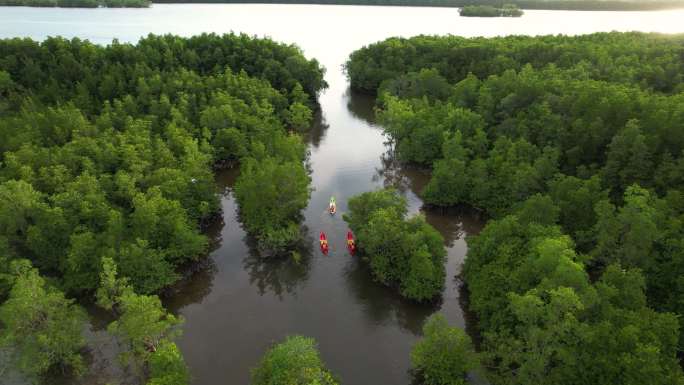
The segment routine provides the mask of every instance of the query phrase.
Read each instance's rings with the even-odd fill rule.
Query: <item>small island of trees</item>
[[[349,213],[343,216],[358,238],[360,255],[369,263],[374,279],[387,286],[396,287],[402,296],[417,301],[428,301],[441,294],[444,285],[446,252],[442,236],[419,215],[407,219],[407,201],[395,191],[390,189],[363,193],[349,199]]]
[[[519,17],[523,15],[523,11],[515,4],[505,4],[500,8],[488,5],[469,5],[462,7],[459,11],[460,16],[469,17]]]

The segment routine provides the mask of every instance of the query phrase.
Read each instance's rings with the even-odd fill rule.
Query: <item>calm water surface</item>
[[[236,218],[236,207],[231,191],[236,172],[226,172],[217,176],[224,211],[223,222],[211,229],[216,248],[189,281],[182,283],[166,300],[166,306],[185,317],[184,335],[178,342],[191,369],[194,385],[247,384],[250,370],[269,346],[289,334],[301,334],[317,338],[324,359],[345,385],[385,384],[409,385],[409,350],[419,337],[422,322],[433,312],[443,312],[452,324],[469,327],[460,304],[458,273],[468,248],[463,237],[479,232],[483,221],[471,212],[426,212],[427,219],[444,235],[448,248],[447,280],[441,303],[421,306],[405,302],[391,291],[373,283],[365,266],[345,252],[346,225],[342,220],[349,196],[386,185],[396,185],[408,198],[412,212],[420,212],[422,203],[417,194],[426,182],[425,174],[395,165],[388,154],[380,128],[374,122],[372,99],[350,93],[341,66],[351,52],[364,45],[392,36],[412,36],[418,34],[454,34],[466,36],[488,36],[512,34],[577,34],[611,30],[628,31],[684,32],[684,12],[587,12],[527,11],[521,19],[459,18],[457,9],[384,7],[278,5],[155,5],[149,9],[48,9],[0,7],[0,37],[29,37],[40,40],[48,36],[80,37],[105,45],[113,39],[132,42],[149,33],[172,33],[187,36],[203,32],[244,32],[300,45],[308,57],[316,57],[328,70],[326,78],[331,87],[320,97],[321,113],[309,136],[314,193],[304,214],[311,246],[298,266],[290,261],[264,262],[250,252],[250,246]],[[97,367],[85,381],[91,385],[123,376],[110,364],[115,348],[105,338],[94,354]],[[328,257],[317,252],[317,232],[326,231],[332,245]],[[337,197],[339,213],[332,218],[325,210],[330,195]],[[103,338],[105,333],[96,330],[107,321],[95,316],[94,339]]]

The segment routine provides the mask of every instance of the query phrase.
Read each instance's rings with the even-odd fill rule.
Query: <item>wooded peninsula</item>
[[[677,358],[684,339],[679,324],[682,314],[684,262],[684,92],[684,37],[637,33],[598,33],[584,36],[475,38],[420,36],[409,39],[394,38],[354,51],[345,67],[353,88],[378,95],[380,121],[400,160],[432,169],[432,178],[422,194],[426,203],[438,206],[468,205],[481,209],[492,217],[480,235],[470,238],[463,276],[470,294],[469,307],[477,316],[482,339],[479,358],[493,384],[681,384],[684,378]],[[438,365],[422,368],[427,384],[449,384],[463,377]]]
[[[150,35],[134,45],[115,42],[105,47],[76,39],[49,38],[40,43],[27,39],[0,40],[0,206],[0,319],[3,326],[2,344],[13,348],[13,361],[27,376],[38,379],[57,370],[81,373],[84,369],[82,331],[86,314],[71,298],[91,298],[116,317],[107,330],[123,342],[125,361],[149,384],[187,384],[189,374],[173,341],[182,320],[166,312],[155,294],[179,279],[176,267],[205,255],[209,241],[200,229],[219,212],[213,169],[240,162],[243,169],[235,187],[244,225],[264,252],[280,252],[300,239],[299,212],[308,203],[310,179],[304,165],[305,147],[296,131],[309,126],[318,92],[325,87],[324,71],[315,60],[306,60],[297,47],[242,35],[202,35],[190,38]]]

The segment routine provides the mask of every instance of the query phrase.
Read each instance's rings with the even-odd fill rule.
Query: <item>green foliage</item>
[[[86,321],[86,313],[71,300],[66,299],[62,293],[47,284],[36,269],[32,268],[29,262],[24,260],[17,260],[12,263],[11,269],[14,273],[12,289],[6,302],[0,306],[1,344],[12,349],[15,365],[29,376],[34,377],[47,374],[50,369],[59,367],[63,369],[68,368],[79,374],[83,369],[83,361],[80,350],[86,345],[81,333]]]
[[[382,189],[374,191],[366,192],[350,199],[348,203],[350,209],[342,217],[356,233],[356,229],[360,229],[368,223],[372,214],[376,211],[383,209],[391,210],[403,218],[407,213],[407,203],[406,199],[398,194],[395,190],[389,189]]]
[[[11,273],[10,263],[6,253],[7,246],[4,240],[0,239],[0,301],[4,302],[10,290],[14,280],[13,276]]]
[[[108,328],[109,332],[117,336],[126,349],[121,356],[122,360],[138,369],[140,373],[147,373],[147,385],[185,385],[189,383],[189,371],[178,348],[171,340],[181,333],[179,326],[184,320],[167,313],[157,296],[148,296],[136,294],[126,278],[117,277],[117,266],[111,258],[105,257],[102,260],[102,272],[100,276],[100,286],[96,292],[97,304],[105,309],[120,315],[119,319],[111,323]]]
[[[462,329],[449,326],[443,315],[437,313],[428,318],[423,327],[424,338],[415,345],[411,352],[412,365],[425,385],[466,385],[465,376],[467,372],[476,368],[478,364],[478,359],[474,351],[470,337]]]
[[[447,98],[451,95],[451,85],[437,70],[424,68],[419,71],[401,75],[396,78],[388,79],[381,84],[379,94],[388,93],[401,98],[419,98],[426,97],[430,100],[443,100]]]
[[[129,94],[137,103],[126,103],[133,111],[157,106],[156,114],[169,111],[163,107],[160,93],[168,96],[168,102],[174,103],[180,96],[176,93],[186,87],[191,87],[183,95],[187,108],[196,113],[201,109],[192,109],[199,101],[192,91],[204,93],[219,87],[226,91],[238,86],[247,86],[219,79],[203,86],[200,78],[221,75],[228,69],[237,74],[244,70],[247,77],[263,79],[282,95],[297,101],[294,89],[299,85],[310,101],[314,100],[320,90],[327,86],[323,79],[324,71],[316,60],[307,60],[297,46],[278,43],[270,39],[259,39],[243,34],[203,34],[187,38],[170,35],[159,36],[149,35],[135,45],[116,42],[104,48],[78,39],[49,38],[40,43],[25,39],[12,39],[0,41],[0,68],[9,73],[12,80],[17,86],[41,91],[35,93],[41,101],[51,104],[72,100],[83,101],[81,95],[85,94],[92,109],[99,111],[105,101],[123,100]],[[232,94],[242,99],[254,94],[244,89]],[[288,104],[280,102],[277,109],[287,109]],[[42,53],[41,60],[33,60]],[[253,80],[248,88],[254,89]]]
[[[160,345],[150,359],[149,366],[149,379],[146,385],[188,385],[190,376],[188,369],[176,344],[172,342],[164,341]]]
[[[508,3],[509,4],[503,4],[503,5],[500,10],[502,18],[503,17],[519,17],[523,15],[523,11],[516,4],[512,4]]]
[[[383,82],[426,69],[433,69],[452,84],[458,83],[471,73],[482,81],[491,75],[500,74],[507,70],[521,70],[527,63],[536,69],[551,67],[568,70],[577,78],[587,78],[639,85],[646,89],[652,88],[659,91],[668,92],[676,91],[682,80],[681,44],[682,36],[638,33],[621,33],[614,32],[575,36],[512,36],[492,38],[467,38],[456,36],[417,36],[410,38],[391,38],[368,46],[353,52],[345,66],[352,88],[374,94]],[[543,1],[550,7],[553,1]],[[570,1],[576,5],[583,1]],[[524,8],[519,0],[517,4]]]
[[[307,106],[300,102],[295,102],[289,107],[288,111],[287,120],[289,125],[294,128],[301,130],[309,127],[312,121],[313,117],[312,112]]]
[[[596,283],[591,284],[581,257],[576,254],[570,237],[561,235],[557,227],[545,223],[548,219],[521,220],[529,209],[548,199],[536,197],[519,208],[515,215],[489,222],[482,233],[469,241],[469,254],[463,271],[470,291],[470,305],[480,318],[480,327],[484,332],[484,365],[490,368],[495,383],[512,384],[605,383],[614,384],[650,382],[644,376],[653,376],[658,384],[678,384],[684,381],[676,356],[679,334],[678,322],[672,314],[655,312],[646,306],[644,278],[639,271],[622,269],[619,265],[609,265]],[[636,362],[640,369],[633,367]]]
[[[113,310],[123,296],[131,293],[132,288],[130,287],[126,278],[119,278],[117,272],[117,267],[112,258],[104,257],[102,259],[102,270],[100,274],[100,285],[98,288],[96,293],[97,305],[107,310]]]
[[[280,247],[298,236],[297,215],[308,199],[308,180],[303,163],[306,147],[297,136],[285,133],[289,125],[300,127],[309,123],[316,94],[324,87],[323,70],[316,61],[305,59],[298,48],[244,35],[204,35],[188,38],[149,35],[135,45],[115,43],[105,47],[76,39],[49,38],[40,43],[25,39],[0,40],[0,93],[9,97],[0,110],[0,162],[0,240],[9,258],[27,257],[39,268],[56,274],[60,285],[71,294],[91,293],[97,290],[102,258],[111,258],[136,293],[154,293],[177,280],[176,266],[200,257],[207,249],[207,239],[199,228],[220,209],[211,167],[230,165],[250,158],[262,163],[267,156],[277,159],[279,170],[269,170],[280,176],[259,181],[271,191],[284,188],[286,176],[294,172],[300,183],[293,185],[294,201],[275,197],[286,204],[270,211],[283,214],[256,225],[265,227],[268,243]]]
[[[313,339],[300,336],[286,337],[285,341],[274,346],[265,354],[260,363],[252,372],[252,384],[257,385],[278,385],[282,384],[295,385],[336,385],[337,382],[329,371],[325,368]]]
[[[498,17],[502,16],[501,10],[493,6],[485,5],[467,5],[459,10],[459,15],[465,17]]]
[[[604,264],[619,262],[631,267],[645,267],[648,262],[649,256],[653,254],[653,246],[660,236],[658,228],[659,218],[659,213],[653,206],[652,198],[649,192],[635,185],[627,189],[624,199],[626,203],[617,210],[612,204],[605,200],[597,203],[596,208],[598,219],[595,228],[597,243],[593,251],[594,257]]]
[[[603,171],[603,178],[608,186],[614,191],[624,191],[628,186],[636,183],[641,185],[648,186],[652,177],[653,164],[652,160],[653,156],[646,142],[646,138],[642,133],[636,120],[629,120],[624,129],[615,135],[608,146],[608,150],[606,162]]]
[[[236,199],[240,206],[240,214],[247,231],[256,236],[262,249],[278,253],[287,249],[301,237],[298,223],[301,215],[301,211],[306,207],[310,193],[310,178],[303,165],[301,160],[285,161],[270,156],[259,160],[249,158],[243,164],[240,175],[234,187]]]
[[[127,362],[132,358],[134,363],[147,363],[157,350],[160,345],[173,338],[179,333],[177,326],[181,324],[182,320],[166,312],[157,296],[138,295],[127,290],[118,300],[121,311],[120,317],[109,325],[108,331],[117,336],[122,343],[129,349],[123,357]]]
[[[595,236],[592,228],[598,219],[594,209],[597,203],[608,198],[606,190],[602,189],[600,177],[594,176],[588,180],[560,174],[549,182],[549,193],[555,205],[560,209],[559,222],[564,230],[575,240],[579,249],[586,252]]]
[[[650,309],[684,315],[684,242],[684,174],[683,97],[680,78],[684,76],[682,36],[630,33],[600,33],[583,36],[502,37],[494,39],[420,36],[409,39],[391,38],[353,53],[345,68],[354,88],[379,94],[380,118],[400,160],[433,168],[432,178],[422,193],[426,203],[442,206],[465,204],[482,209],[494,218],[479,236],[471,240],[463,274],[470,292],[470,308],[476,313],[485,338],[486,366],[493,366],[497,383],[644,383],[649,375],[665,383],[681,383],[681,372],[674,363],[677,347],[684,344],[673,316]],[[418,82],[426,71],[452,86],[445,96]],[[617,265],[627,268],[618,283],[603,280],[617,275]],[[587,271],[599,281],[590,284]],[[618,333],[612,342],[609,329]],[[656,336],[650,322],[660,329]],[[636,371],[629,361],[644,369]],[[449,90],[441,81],[439,90]]]
[[[77,39],[49,38],[40,43],[27,39],[0,39],[0,192],[0,299],[13,284],[9,299],[0,312],[7,331],[2,339],[16,350],[21,368],[36,375],[58,365],[82,369],[78,350],[84,345],[79,333],[85,316],[59,293],[46,285],[32,268],[16,278],[6,269],[11,261],[24,256],[55,278],[57,285],[73,294],[95,294],[99,305],[119,316],[108,328],[125,346],[124,358],[151,384],[187,384],[189,373],[173,340],[181,320],[166,312],[155,293],[177,280],[176,268],[205,254],[208,243],[200,228],[220,209],[211,167],[245,163],[237,190],[246,227],[269,247],[281,250],[299,237],[300,212],[308,203],[310,179],[304,165],[307,149],[298,136],[287,134],[286,129],[309,126],[317,93],[326,86],[318,61],[305,59],[298,47],[242,35],[202,35],[189,38],[150,35],[134,45],[116,42],[104,47]],[[136,6],[139,0],[104,0],[107,7]],[[86,4],[81,0],[58,0],[50,6],[80,6]],[[32,294],[39,297],[31,308]]]
[[[439,233],[426,222],[422,215],[406,219],[406,200],[393,190],[379,190],[360,194],[349,199],[349,213],[345,214],[344,218],[356,235],[360,253],[369,263],[374,279],[387,286],[397,286],[402,296],[419,301],[429,300],[440,294],[444,284],[444,263],[446,255],[443,239]]]

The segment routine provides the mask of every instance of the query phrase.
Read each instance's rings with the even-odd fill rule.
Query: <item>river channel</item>
[[[231,190],[237,171],[220,172],[216,180],[222,199],[223,219],[210,229],[214,250],[187,280],[176,286],[164,300],[169,309],[185,318],[182,337],[177,341],[191,370],[194,385],[249,384],[250,368],[254,367],[268,347],[288,335],[300,334],[316,338],[325,363],[345,385],[409,385],[409,351],[420,336],[422,323],[431,313],[442,312],[451,324],[466,328],[473,327],[463,310],[458,275],[467,251],[466,236],[479,233],[484,219],[466,210],[440,211],[424,210],[418,194],[427,181],[426,174],[393,163],[380,127],[374,120],[374,99],[351,92],[341,66],[353,50],[387,37],[450,33],[465,36],[490,36],[514,34],[578,34],[612,30],[627,31],[684,32],[684,11],[650,12],[595,12],[527,11],[522,18],[460,18],[456,9],[428,8],[297,5],[154,5],[148,9],[48,9],[13,7],[0,7],[0,38],[25,37],[41,40],[48,36],[77,37],[108,45],[113,39],[130,43],[149,33],[171,33],[187,36],[203,32],[242,32],[299,45],[307,57],[316,57],[327,69],[326,79],[330,87],[319,96],[321,111],[306,138],[309,145],[314,192],[304,213],[310,247],[298,264],[290,260],[266,261],[255,256],[237,219],[236,206]],[[345,251],[346,225],[342,219],[349,196],[384,186],[395,186],[408,198],[411,213],[424,212],[428,221],[442,233],[448,248],[447,275],[442,301],[429,305],[418,305],[401,299],[392,291],[373,282],[365,265]],[[121,375],[108,366],[113,348],[106,346],[94,353],[100,368],[86,380],[91,384],[104,383]],[[317,250],[317,233],[324,230],[330,239],[331,251],[326,257]],[[326,211],[329,196],[336,196],[339,214],[331,217]],[[93,336],[101,336],[99,329],[105,322],[94,316]],[[481,382],[475,375],[470,381]]]

